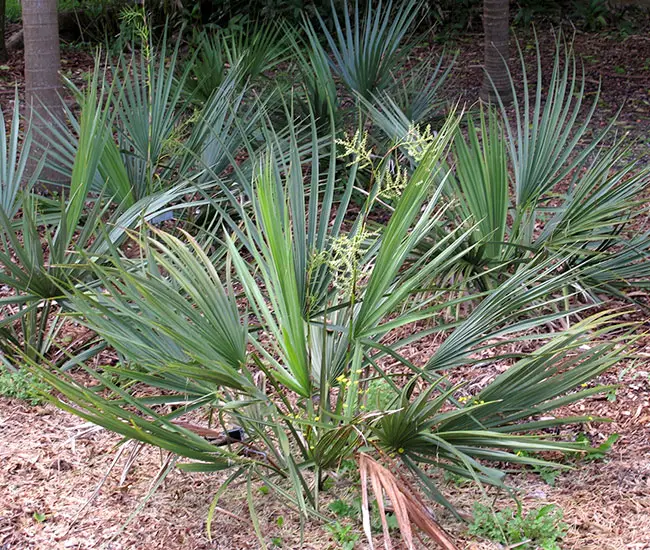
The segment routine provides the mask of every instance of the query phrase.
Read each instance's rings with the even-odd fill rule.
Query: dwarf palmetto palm
[[[110,60],[97,56],[89,93],[83,94],[70,83],[72,90],[85,107],[83,114],[93,118],[94,132],[85,136],[96,141],[93,154],[99,155],[99,161],[94,162],[93,191],[108,193],[119,204],[130,207],[135,201],[162,189],[161,181],[176,181],[171,175],[177,167],[177,141],[182,130],[182,117],[187,115],[188,99],[182,92],[192,64],[188,63],[178,72],[180,40],[170,49],[166,29],[161,43],[157,46],[148,35],[141,37],[140,49],[134,47],[131,55],[122,54],[111,67]],[[51,168],[59,171],[65,177],[69,177],[79,149],[86,150],[79,142],[81,121],[77,121],[72,111],[68,108],[68,123],[54,124]],[[101,66],[107,66],[100,85],[99,71]],[[110,72],[112,86],[106,85],[106,75]]]
[[[73,177],[74,168],[87,172],[82,178],[88,186],[76,191],[72,199],[79,208],[88,192],[101,194],[116,205],[121,212],[145,203],[161,205],[161,198],[166,195],[178,197],[178,190],[190,180],[199,180],[204,183],[212,182],[215,176],[230,166],[238,151],[245,146],[250,146],[250,140],[260,120],[263,110],[243,105],[247,90],[241,69],[235,64],[200,109],[196,108],[190,124],[181,123],[181,118],[189,116],[187,106],[175,91],[172,99],[160,97],[151,105],[142,97],[142,90],[136,93],[133,86],[145,86],[137,80],[138,75],[146,80],[148,76],[137,73],[128,76],[126,83],[119,84],[119,74],[111,87],[100,83],[102,62],[98,56],[92,79],[84,93],[70,84],[82,107],[79,121],[72,111],[68,111],[69,126],[61,123],[51,130],[54,137],[48,166],[75,181],[80,181],[79,175]],[[166,117],[164,127],[153,126],[148,136],[138,132],[137,139],[142,141],[139,146],[125,145],[123,132],[128,131],[116,113],[133,120],[138,117],[147,118],[146,112],[158,109],[162,105],[164,109],[152,119],[152,124],[161,117]],[[147,69],[152,75],[160,69],[164,74],[156,76],[155,82],[165,82],[171,86],[173,79],[173,67],[155,65]],[[150,181],[141,170],[145,165],[147,156],[154,160],[155,181]],[[119,102],[126,90],[130,90],[131,103],[126,106]],[[119,67],[128,72],[128,63],[124,58]],[[164,57],[166,50],[162,49],[151,55]],[[148,154],[148,139],[156,143]],[[77,158],[86,155],[86,162],[80,163]],[[139,104],[134,98],[142,99],[145,103]],[[123,135],[117,141],[114,135]]]
[[[632,163],[624,163],[628,147],[623,140],[609,139],[608,126],[589,140],[585,138],[598,102],[598,93],[585,113],[582,107],[585,91],[585,80],[576,77],[576,63],[571,47],[563,43],[561,36],[557,42],[555,59],[548,89],[544,95],[540,53],[537,49],[537,85],[534,103],[529,96],[525,70],[523,106],[515,99],[515,119],[511,119],[503,105],[502,110],[511,165],[513,170],[515,194],[513,200],[515,211],[511,240],[525,246],[553,248],[574,245],[578,254],[584,257],[595,256],[598,251],[604,260],[608,253],[616,255],[617,246],[626,244],[619,236],[623,227],[639,212],[636,197],[647,187],[648,177],[647,170],[635,170]],[[552,193],[559,183],[566,183],[567,190],[560,193],[560,206],[552,205]],[[543,229],[538,236],[534,228],[539,219],[545,220]]]
[[[185,83],[185,88],[192,101],[199,105],[203,104],[222,83],[227,72],[226,63],[221,42],[220,35],[203,32],[195,38],[196,46],[195,62],[191,64],[191,71]]]
[[[76,281],[63,287],[68,301],[83,321],[121,354],[120,366],[86,370],[106,392],[86,388],[64,373],[33,366],[33,370],[62,393],[61,407],[129,438],[158,446],[186,459],[178,466],[189,471],[234,470],[226,484],[240,476],[259,478],[302,512],[323,517],[318,504],[320,483],[337,464],[369,441],[375,461],[397,452],[428,495],[443,501],[421,465],[430,463],[492,483],[502,484],[502,476],[476,459],[537,463],[535,458],[517,456],[516,451],[575,450],[576,445],[520,434],[552,424],[534,419],[540,413],[588,394],[568,392],[603,371],[623,353],[614,343],[582,350],[591,330],[603,335],[621,328],[611,316],[592,317],[560,335],[530,334],[530,329],[568,314],[551,307],[565,297],[557,292],[579,277],[580,267],[569,267],[560,255],[524,266],[493,293],[459,297],[456,287],[443,284],[443,277],[476,245],[467,244],[475,228],[468,224],[450,232],[413,264],[413,251],[445,216],[443,162],[459,121],[452,115],[437,135],[420,148],[418,167],[402,179],[394,198],[394,211],[385,227],[371,231],[370,217],[381,200],[388,163],[372,159],[360,134],[344,141],[353,161],[342,178],[334,141],[323,145],[313,125],[306,171],[296,129],[289,132],[289,155],[283,154],[282,137],[270,133],[266,151],[252,154],[253,181],[237,181],[245,172],[235,170],[230,183],[220,182],[229,207],[214,203],[224,218],[224,235],[212,243],[226,254],[210,255],[190,234],[175,236],[159,231],[138,240],[147,262],[135,267],[111,247],[101,262],[87,262],[100,286]],[[458,387],[449,385],[442,372],[477,362],[472,352],[527,338],[549,339],[545,347],[521,359],[509,370],[463,406],[456,400]],[[216,412],[221,426],[241,425],[247,434],[246,442],[220,446],[202,437],[196,425],[204,420],[198,409]],[[435,332],[450,334],[424,365],[415,365],[399,350]],[[366,188],[360,214],[345,214],[357,184],[357,165],[369,163],[376,177],[371,190]],[[390,410],[368,410],[366,389],[380,378],[394,396]],[[408,336],[392,336],[402,328],[425,319],[431,326]],[[466,314],[447,322],[441,313],[462,302]],[[385,363],[395,360],[408,382],[403,388]],[[306,472],[313,471],[317,482],[310,485]],[[143,396],[138,392],[142,384],[152,389]],[[561,359],[570,350],[571,357],[561,366]]]
[[[419,3],[415,0],[410,0],[397,6],[390,1],[386,3],[380,2],[374,5],[369,1],[364,14],[359,1],[355,0],[352,15],[347,1],[343,3],[343,10],[342,14],[332,1],[331,14],[335,32],[331,33],[326,23],[318,15],[321,29],[325,35],[329,49],[332,55],[331,67],[351,91],[368,100],[388,86],[391,81],[391,72],[399,68],[406,57],[408,49],[403,42],[406,35],[417,14]],[[309,21],[305,26],[311,42],[316,48],[319,43],[317,33]]]
[[[338,91],[332,72],[328,56],[318,40],[318,36],[312,32],[307,32],[307,41],[302,41],[296,36],[291,36],[290,41],[305,91],[305,101],[308,106],[306,112],[311,111],[316,119],[322,121],[328,121],[331,112],[338,113],[339,106]]]
[[[585,139],[598,100],[598,96],[581,121],[585,83],[576,78],[575,60],[569,47],[558,40],[553,70],[546,95],[542,87],[542,75],[538,51],[537,89],[533,107],[526,85],[524,91],[523,107],[515,98],[515,117],[513,122],[505,108],[501,106],[507,140],[509,163],[514,173],[513,222],[507,229],[509,245],[503,245],[502,257],[516,257],[523,251],[545,252],[570,249],[577,262],[590,262],[594,274],[600,262],[607,271],[596,278],[586,276],[581,281],[582,289],[589,291],[589,286],[604,287],[614,292],[643,282],[650,270],[647,239],[640,236],[631,240],[626,234],[642,211],[638,198],[648,186],[648,171],[625,161],[629,147],[623,139],[608,138],[608,127],[589,140]],[[637,277],[632,275],[629,262],[633,256]],[[498,224],[493,228],[498,234],[504,224]],[[480,211],[475,211],[474,216],[481,216]]]
[[[461,274],[476,273],[486,266],[512,265],[561,252],[574,258],[570,261],[585,268],[575,286],[593,300],[601,290],[618,295],[635,286],[643,286],[650,272],[649,242],[644,229],[636,229],[644,211],[638,199],[648,187],[648,170],[625,160],[629,149],[623,139],[609,138],[608,127],[588,140],[588,130],[598,99],[583,114],[584,80],[578,80],[572,50],[559,39],[550,81],[544,88],[538,52],[538,72],[534,99],[528,89],[528,79],[522,62],[525,85],[522,100],[515,99],[514,116],[501,104],[501,121],[489,107],[480,107],[479,117],[469,118],[467,132],[458,132],[451,157],[452,172],[448,192],[459,204],[449,211],[456,220],[476,220],[472,241],[484,243],[469,253],[458,267]],[[366,103],[374,121],[391,138],[398,140],[411,133],[413,123],[394,101],[380,101],[375,107]],[[486,275],[477,280],[482,288],[490,288],[493,277]],[[512,173],[513,193],[509,192],[509,169]]]
[[[287,59],[293,32],[288,25],[258,24],[249,22],[239,26],[201,33],[196,41],[196,59],[190,63],[191,73],[183,83],[192,101],[202,106],[222,84],[225,77],[233,66],[238,66],[243,76],[241,82],[253,81]]]
[[[567,45],[561,35],[557,40],[554,62],[550,80],[544,92],[540,49],[537,47],[537,79],[534,99],[530,97],[528,78],[523,56],[520,52],[523,75],[523,105],[518,98],[518,94],[514,94],[514,120],[509,116],[505,107],[500,103],[508,139],[508,144],[514,175],[515,197],[517,207],[534,208],[541,197],[581,165],[606,137],[608,128],[598,133],[590,140],[585,140],[590,122],[598,104],[599,94],[595,96],[585,114],[582,101],[586,98],[584,73],[581,79],[577,78],[576,62],[571,45]],[[511,75],[511,84],[514,91],[514,81]]]
[[[444,52],[437,57],[432,55],[416,62],[407,70],[397,70],[392,76],[393,82],[388,85],[385,91],[379,93],[380,98],[392,98],[411,122],[418,123],[428,122],[435,116],[442,117],[442,108],[444,104],[440,92],[452,70],[455,59]]]
[[[123,242],[128,230],[138,228],[164,211],[185,209],[197,206],[201,201],[178,204],[178,199],[190,190],[210,184],[197,184],[198,175],[180,181],[166,190],[135,200],[132,187],[116,145],[110,132],[110,98],[105,100],[108,90],[99,84],[100,70],[98,65],[84,94],[79,93],[81,115],[74,125],[77,136],[73,144],[69,168],[60,162],[66,158],[63,147],[54,148],[50,165],[66,171],[70,179],[63,191],[61,200],[48,199],[31,192],[31,183],[20,191],[12,190],[14,204],[0,210],[0,283],[13,289],[15,293],[0,300],[2,347],[7,356],[13,355],[10,348],[17,345],[30,356],[43,351],[48,345],[59,321],[57,320],[47,329],[48,317],[58,307],[67,308],[61,290],[64,281],[92,282],[96,279],[85,258],[77,251],[82,250],[95,259]],[[29,135],[23,147],[21,158],[29,153]],[[21,161],[13,175],[22,174],[25,161]],[[31,181],[38,177],[39,163]],[[60,137],[60,128],[53,131]],[[114,205],[103,198],[112,198]]]
[[[443,67],[448,58],[443,54],[436,60],[432,56],[414,63],[405,71],[411,46],[405,39],[420,6],[416,1],[396,5],[380,2],[374,6],[368,2],[365,14],[356,0],[351,15],[347,2],[343,2],[343,13],[332,4],[331,19],[334,23],[334,33],[330,33],[328,26],[320,18],[320,30],[325,34],[331,57],[322,46],[317,32],[309,21],[304,24],[309,43],[308,56],[297,50],[311,101],[316,113],[324,112],[323,107],[338,104],[332,72],[342,79],[348,89],[363,100],[372,104],[375,98],[393,99],[413,122],[421,122],[429,119],[442,105],[437,94],[451,71],[453,60]]]
[[[79,144],[81,123],[70,110],[68,116],[72,132],[65,123],[56,126],[52,167],[68,177],[81,148],[99,157],[98,161],[91,163],[94,168],[92,190],[103,193],[122,207],[130,207],[137,201],[173,187],[185,178],[195,176],[201,169],[223,170],[247,136],[241,132],[250,131],[251,122],[240,109],[245,87],[244,75],[235,61],[229,72],[199,107],[193,106],[183,90],[193,63],[192,57],[180,70],[179,53],[180,39],[170,48],[166,33],[158,46],[148,37],[143,38],[141,48],[131,55],[122,55],[110,69],[113,85],[99,84],[99,67],[104,63],[98,58],[89,93],[83,94],[72,87],[85,106],[82,112],[93,120],[93,128],[85,135],[94,145],[94,149]]]
[[[175,145],[175,141],[187,101],[183,93],[184,84],[188,77],[192,63],[186,63],[183,69],[178,70],[180,41],[178,39],[169,56],[166,31],[161,44],[157,48],[148,37],[144,36],[141,50],[129,56],[121,56],[113,71],[116,84],[116,126],[119,137],[119,146],[126,156],[126,166],[133,187],[141,189],[140,197],[160,188],[157,182],[166,180],[166,172],[170,170],[167,157]]]
[[[11,266],[14,260],[9,252],[16,229],[14,219],[20,208],[30,211],[29,204],[23,205],[23,193],[29,193],[32,186],[39,176],[40,166],[35,166],[30,180],[23,188],[23,183],[30,151],[32,137],[29,128],[21,144],[19,140],[20,120],[19,115],[20,103],[16,93],[12,119],[10,123],[8,136],[4,116],[0,109],[0,261]],[[12,296],[0,298],[0,311],[2,315],[0,322],[0,363],[9,368],[13,368],[12,362],[6,357],[10,346],[19,344],[19,339],[12,325],[22,320],[22,303]],[[34,341],[38,333],[45,333],[36,315],[31,315],[25,322],[22,332],[25,340],[38,349],[44,348]],[[0,281],[5,285],[13,282],[4,269],[0,274]],[[28,242],[32,236],[28,233],[25,238]]]
[[[290,26],[270,23],[264,24],[249,22],[242,25],[222,31],[222,45],[225,57],[231,66],[237,63],[241,65],[246,78],[255,79],[267,71],[272,69],[287,59],[290,49],[290,38],[293,30]]]
[[[90,178],[86,166],[91,173],[97,161],[95,157],[88,157],[82,144],[81,149],[82,153],[72,170],[73,178],[69,189],[70,201],[54,202],[54,211],[47,214],[41,212],[44,202],[31,192],[31,184],[39,177],[39,169],[34,172],[31,183],[23,189],[18,189],[22,179],[7,182],[17,187],[13,189],[7,186],[7,193],[11,192],[12,203],[0,209],[0,283],[13,289],[14,293],[0,300],[2,315],[0,322],[0,348],[5,355],[10,356],[11,348],[18,345],[29,355],[44,351],[50,343],[49,335],[56,330],[56,320],[47,331],[48,318],[51,311],[51,300],[62,295],[55,281],[60,266],[66,263],[77,263],[68,253],[81,216],[81,206],[87,195]],[[89,213],[87,226],[76,235],[81,246],[87,243],[94,223],[98,220],[102,209],[99,202]],[[23,145],[21,165],[12,168],[8,173],[15,177],[22,177],[31,142],[29,134]],[[86,116],[82,121],[84,139],[97,119]],[[45,254],[41,237],[42,228],[49,251]],[[14,141],[12,154],[18,156],[18,144]],[[17,220],[18,206],[21,210],[21,215]]]
[[[20,192],[21,188],[29,189],[38,178],[39,174],[38,164],[35,165],[29,182],[25,185],[23,180],[26,173],[26,168],[30,153],[32,138],[32,133],[29,127],[20,142],[20,103],[17,91],[16,92],[12,117],[8,127],[9,131],[7,135],[7,127],[4,114],[0,108],[0,209],[10,220],[20,208]]]

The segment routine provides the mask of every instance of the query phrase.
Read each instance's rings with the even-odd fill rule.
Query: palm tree
[[[0,0],[0,61],[4,62],[8,59],[8,54],[6,46],[5,36],[6,10],[6,0]]]
[[[63,118],[63,113],[59,80],[60,61],[57,6],[57,0],[23,0],[22,7],[23,30],[24,35],[26,99],[30,122],[38,131],[33,134],[38,146],[34,152],[40,157],[47,148],[47,130],[53,118]]]
[[[481,97],[485,100],[493,99],[496,92],[504,102],[511,100],[512,93],[508,70],[509,48],[509,0],[484,0],[483,11],[483,21],[485,36],[485,52],[484,57],[485,73],[481,93]]]

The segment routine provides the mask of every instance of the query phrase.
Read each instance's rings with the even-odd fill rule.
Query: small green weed
[[[20,20],[22,11],[20,2],[17,0],[7,0],[5,6],[5,15],[8,22],[16,22]]]
[[[337,521],[325,526],[326,530],[328,530],[339,544],[342,550],[353,550],[356,543],[360,537],[359,534],[352,531],[353,527],[352,525],[345,525]]]
[[[345,459],[341,461],[337,471],[339,475],[343,476],[353,482],[356,482],[360,480],[358,465],[354,460],[350,459]]]
[[[638,378],[648,378],[648,372],[637,369],[639,365],[635,360],[626,367],[619,371],[617,378],[618,378],[618,385],[610,388],[606,395],[608,401],[615,402],[617,398],[617,394],[620,387],[619,387],[628,376],[631,380],[635,380]],[[645,58],[644,70],[650,70],[650,58]]]
[[[607,391],[606,396],[607,400],[610,402],[615,402],[617,398],[617,394],[618,388],[612,388]]]
[[[550,486],[555,486],[556,478],[560,475],[561,471],[560,469],[555,467],[537,464],[534,464],[530,466],[534,472],[539,475],[542,480]],[[524,451],[521,451],[517,453],[520,456],[533,456],[533,453],[528,453]]]
[[[445,481],[449,483],[453,483],[454,485],[459,487],[463,486],[472,482],[468,478],[450,471],[445,470],[443,476]]]
[[[470,534],[490,539],[503,544],[515,545],[522,550],[531,550],[538,548],[545,550],[560,550],[559,542],[565,537],[568,526],[562,521],[562,510],[556,506],[551,504],[531,510],[525,517],[521,511],[514,512],[510,507],[500,511],[494,511],[488,506],[476,502],[474,509],[474,520],[469,529]]]
[[[542,480],[550,486],[555,486],[556,479],[560,475],[561,471],[560,469],[547,466],[534,465],[533,470],[539,475]]]
[[[342,473],[349,472],[358,472],[358,468],[357,464],[354,460],[350,459],[345,459],[341,461],[338,471]]]
[[[590,64],[595,64],[599,63],[599,59],[596,56],[592,55],[584,55],[583,54],[582,59]]]
[[[338,499],[329,504],[329,509],[338,517],[348,517],[355,518],[358,514],[358,508],[353,505],[346,502],[340,499]]]
[[[15,372],[10,371],[0,365],[0,396],[23,400],[33,405],[41,404],[45,402],[41,392],[47,391],[48,387],[38,380],[35,379],[31,373],[23,370],[19,370]]]
[[[361,517],[361,499],[357,497],[350,504],[342,499],[338,499],[329,504],[329,508],[338,518],[349,518],[355,520],[359,520]],[[374,532],[378,532],[382,530],[381,519],[375,514],[371,514],[371,528]],[[393,530],[398,528],[397,518],[391,513],[386,513],[386,519],[389,530]],[[372,506],[376,506],[375,502]]]
[[[46,521],[47,518],[45,513],[35,511],[33,515],[34,520],[38,522],[38,523],[42,523]]]
[[[383,379],[377,379],[370,382],[367,389],[367,406],[375,410],[380,410],[382,411],[387,410],[391,403],[395,397],[395,392],[387,381]]]
[[[591,442],[589,438],[586,434],[582,433],[576,437],[576,442],[582,443],[587,447],[587,451],[584,453],[576,453],[575,456],[578,460],[590,462],[604,459],[614,444],[620,437],[620,435],[616,433],[610,435],[603,443],[596,447],[591,447]]]
[[[322,483],[322,485],[321,490],[326,492],[333,488],[336,484],[335,480],[330,477],[327,477]]]
[[[582,20],[582,24],[584,29],[590,32],[595,32],[606,27],[608,23],[607,17],[611,16],[607,0],[574,0],[574,15]]]

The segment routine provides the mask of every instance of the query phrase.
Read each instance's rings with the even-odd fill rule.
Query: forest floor
[[[166,457],[148,447],[138,454],[125,479],[120,479],[129,452],[122,453],[112,471],[119,438],[102,430],[88,430],[81,420],[47,405],[33,406],[21,401],[0,398],[0,550],[54,549],[211,549],[234,550],[259,548],[249,516],[245,485],[234,486],[219,503],[212,528],[213,541],[207,539],[205,524],[210,503],[224,476],[186,473],[174,470],[128,525],[124,525],[145,498]],[[593,397],[573,407],[574,414],[609,417],[609,423],[591,423],[566,431],[574,436],[583,433],[597,446],[613,434],[621,436],[604,459],[575,463],[576,469],[561,473],[550,486],[535,471],[514,470],[507,480],[526,510],[553,502],[562,509],[569,530],[561,548],[595,550],[650,549],[650,339],[636,343],[635,357],[602,376],[597,382],[622,385],[615,395]],[[632,35],[625,40],[615,34],[577,34],[574,47],[585,68],[588,96],[592,98],[602,78],[601,92],[593,130],[598,131],[622,107],[616,126],[636,139],[631,158],[644,165],[650,157],[650,38]],[[255,488],[255,500],[263,531],[287,549],[333,550],[339,547],[330,533],[316,522],[306,524],[302,542],[296,514],[272,496]],[[482,41],[479,35],[466,37],[452,45],[460,52],[450,80],[446,94],[470,103],[476,100],[481,80]],[[482,496],[475,485],[438,477],[442,492],[466,514],[477,498],[500,507],[515,505],[511,495],[490,489]],[[0,102],[6,114],[17,84],[22,93],[22,56],[18,51],[0,69]],[[73,81],[83,82],[92,67],[92,55],[81,49],[63,48],[63,70]],[[436,509],[438,520],[457,539],[459,548],[488,549],[500,546],[467,535],[466,528],[441,509]],[[499,364],[456,374],[480,385],[497,373]],[[411,350],[410,358],[418,363],[430,355],[437,343],[431,341]],[[554,54],[553,37],[543,35],[541,51],[546,65]],[[339,487],[334,498],[352,497],[353,487]],[[84,508],[102,479],[104,483],[96,498]],[[531,41],[522,40],[522,48],[529,55]],[[650,327],[646,317],[645,324],[639,330],[647,333]],[[361,537],[355,548],[367,548]],[[442,49],[434,43],[428,49]]]

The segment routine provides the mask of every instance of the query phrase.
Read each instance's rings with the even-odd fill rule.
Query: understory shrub
[[[14,372],[0,365],[0,396],[22,400],[34,405],[37,405],[46,402],[43,393],[47,392],[49,387],[33,376],[29,371],[22,369]]]
[[[520,508],[516,512],[509,508],[499,511],[494,511],[491,507],[476,503],[474,507],[474,519],[468,530],[471,534],[487,538],[494,541],[524,549],[560,550],[560,544],[566,533],[568,526],[562,521],[563,517],[562,509],[550,504],[531,510],[525,515]]]

